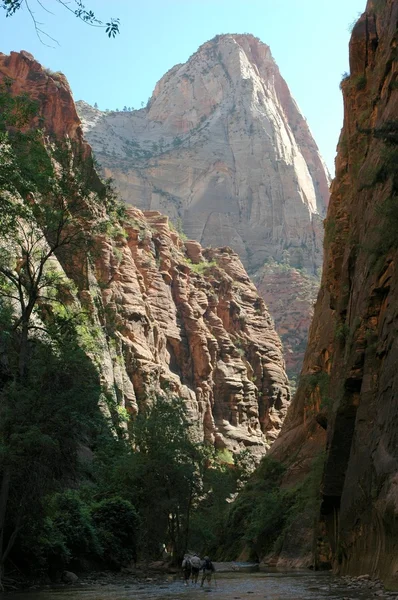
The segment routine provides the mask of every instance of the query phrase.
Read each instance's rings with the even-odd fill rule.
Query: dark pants
[[[191,573],[192,577],[192,582],[196,584],[198,580],[199,570],[199,568],[192,567]]]

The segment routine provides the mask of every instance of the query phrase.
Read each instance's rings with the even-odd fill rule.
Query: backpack
[[[208,571],[209,570],[213,571],[214,569],[213,565],[211,561],[212,560],[205,560],[204,565],[204,569]]]
[[[191,562],[189,558],[184,558],[183,562],[182,563],[182,568],[187,571],[191,570]]]
[[[191,559],[191,566],[196,569],[200,569],[202,563],[201,559],[197,556],[193,556]]]

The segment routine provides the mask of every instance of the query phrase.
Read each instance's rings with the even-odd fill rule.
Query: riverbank
[[[324,572],[315,573],[310,571],[279,571],[275,569],[267,572],[259,571],[251,573],[235,570],[231,572],[217,572],[211,587],[185,586],[179,573],[162,573],[154,571],[139,575],[135,573],[111,573],[103,572],[83,578],[71,585],[49,585],[42,588],[8,593],[7,597],[11,600],[165,600],[196,600],[203,597],[204,592],[210,591],[216,600],[243,600],[248,597],[252,600],[274,599],[287,600],[398,600],[398,593],[390,592],[383,589],[381,582],[364,577],[360,578],[337,577],[330,573]]]

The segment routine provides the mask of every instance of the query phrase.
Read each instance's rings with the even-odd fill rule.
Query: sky
[[[348,46],[350,26],[365,8],[366,0],[248,0],[106,0],[85,0],[86,6],[105,22],[111,17],[120,18],[120,35],[110,40],[103,30],[85,25],[58,4],[56,0],[40,0],[42,5],[53,13],[46,12],[36,0],[27,0],[42,30],[57,41],[42,36],[48,47],[38,39],[29,13],[24,5],[12,18],[5,18],[4,10],[0,10],[0,52],[26,50],[47,68],[64,73],[68,78],[75,100],[83,99],[91,104],[97,103],[100,109],[122,109],[125,105],[138,108],[149,99],[157,81],[175,64],[185,62],[202,43],[221,33],[252,33],[271,47],[271,51],[301,110],[306,118],[323,157],[333,175],[336,146],[343,119],[342,99],[339,84],[343,73],[348,71]],[[68,0],[72,7],[75,0]]]

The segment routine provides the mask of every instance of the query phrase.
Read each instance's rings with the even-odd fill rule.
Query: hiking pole
[[[214,575],[215,587],[218,588],[217,583],[216,574],[214,571]]]

